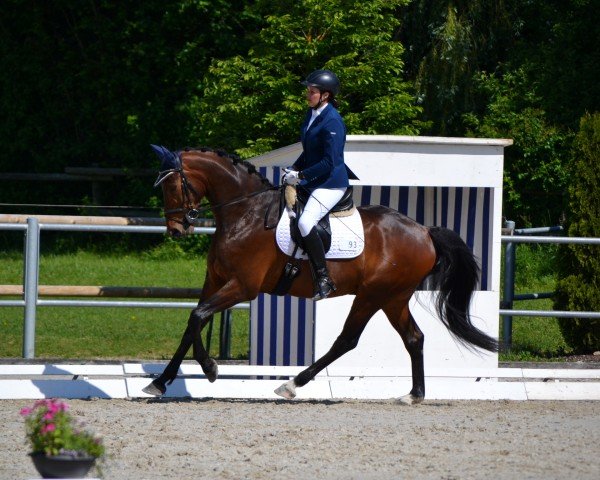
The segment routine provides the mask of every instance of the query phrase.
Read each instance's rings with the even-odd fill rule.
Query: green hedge
[[[568,234],[573,237],[600,237],[600,114],[596,113],[582,118],[573,148],[571,184],[569,189],[570,207]],[[562,259],[559,271],[559,278],[555,308],[560,310],[583,311],[600,311],[600,248],[596,245],[567,245],[562,250]],[[588,353],[600,349],[600,320],[568,318],[561,321],[561,328],[566,341],[579,353]]]

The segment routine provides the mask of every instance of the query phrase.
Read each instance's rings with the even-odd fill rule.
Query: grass
[[[127,308],[59,307],[39,306],[37,312],[36,337],[36,358],[92,359],[97,358],[142,359],[169,359],[176,349],[187,322],[188,310],[156,308]],[[73,249],[65,253],[42,253],[40,269],[40,284],[187,287],[201,287],[205,273],[205,261],[200,255],[185,253],[178,244],[168,242],[161,247],[147,248],[139,252],[123,251],[112,253]],[[513,322],[513,349],[499,354],[502,361],[555,359],[569,353],[555,318],[533,317],[514,317]],[[549,292],[554,290],[556,280],[553,267],[557,248],[552,245],[533,246],[522,244],[517,247],[516,293]],[[22,355],[23,308],[1,307],[0,312],[0,333],[3,339],[0,345],[0,357],[18,358]],[[249,311],[234,310],[233,316],[231,354],[233,358],[242,359],[248,358],[249,346]],[[23,262],[20,250],[0,253],[0,284],[20,284],[22,280]],[[552,300],[515,301],[514,308],[523,309],[552,310]],[[215,317],[211,346],[211,354],[218,357],[219,337],[219,318]],[[205,344],[208,329],[204,329]]]
[[[500,360],[504,361],[547,360],[557,359],[572,352],[570,347],[566,344],[562,335],[556,318],[546,317],[513,317],[512,342],[512,349],[500,354]],[[524,244],[519,244],[516,251],[515,294],[526,293],[554,292],[557,279],[555,273],[556,257],[558,246],[550,244],[536,245]],[[513,308],[527,310],[553,310],[552,299],[540,299],[538,300],[523,300],[514,302]],[[501,321],[500,339],[503,336]],[[502,257],[504,260],[504,247]]]
[[[141,308],[112,308],[39,306],[37,310],[36,331],[36,358],[78,358],[85,359],[100,358],[166,359],[171,357],[178,345],[186,325],[189,309]],[[168,258],[150,253],[102,254],[81,251],[65,254],[42,254],[40,266],[40,284],[187,287],[198,288],[202,286],[206,269],[204,260],[198,257]],[[0,330],[3,341],[0,345],[0,357],[20,357],[22,353],[23,308],[2,307],[0,311]],[[242,310],[233,310],[231,354],[232,358],[248,358],[249,312]],[[21,252],[0,254],[0,284],[19,284],[22,280],[23,263]],[[217,356],[219,345],[219,317],[215,316],[210,354]],[[205,346],[208,327],[204,331]]]

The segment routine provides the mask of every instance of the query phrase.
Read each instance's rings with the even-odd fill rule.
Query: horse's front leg
[[[188,320],[188,325],[185,331],[180,344],[174,356],[160,376],[143,389],[145,393],[156,396],[163,395],[166,391],[166,386],[172,383],[176,377],[180,366],[189,348],[193,345],[193,357],[201,366],[209,381],[214,382],[218,375],[218,367],[216,361],[210,357],[203,344],[201,336],[202,330],[210,320],[214,314],[232,307],[238,303],[247,299],[238,283],[232,279],[215,293],[199,303],[197,307],[192,311]]]
[[[188,325],[184,333],[179,346],[169,363],[160,376],[143,389],[143,392],[155,396],[162,396],[166,391],[166,386],[171,384],[176,378],[179,368],[189,349],[192,345],[193,339]]]
[[[218,365],[215,359],[211,358],[208,352],[205,348],[202,340],[201,333],[205,326],[209,323],[213,316],[210,312],[215,310],[207,303],[203,303],[193,310],[188,321],[188,328],[191,334],[193,349],[193,357],[200,365],[209,382],[215,382],[218,376]],[[224,310],[229,307],[225,307],[221,310]]]

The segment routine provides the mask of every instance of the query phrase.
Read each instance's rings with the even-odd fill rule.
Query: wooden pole
[[[58,285],[38,285],[38,296],[65,297],[110,297],[133,298],[188,298],[199,299],[202,290],[197,288],[155,287],[100,286],[80,286]],[[0,285],[0,296],[23,296],[23,285]]]
[[[153,226],[165,226],[165,218],[153,217],[111,217],[89,216],[44,215],[18,214],[0,214],[0,223],[27,223],[27,218],[34,217],[38,219],[39,223],[54,224],[92,225],[130,225]]]

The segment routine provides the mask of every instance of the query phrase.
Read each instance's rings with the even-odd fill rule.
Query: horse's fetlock
[[[314,378],[315,374],[305,371],[297,375],[293,380],[293,384],[297,387],[301,387],[305,385]]]

